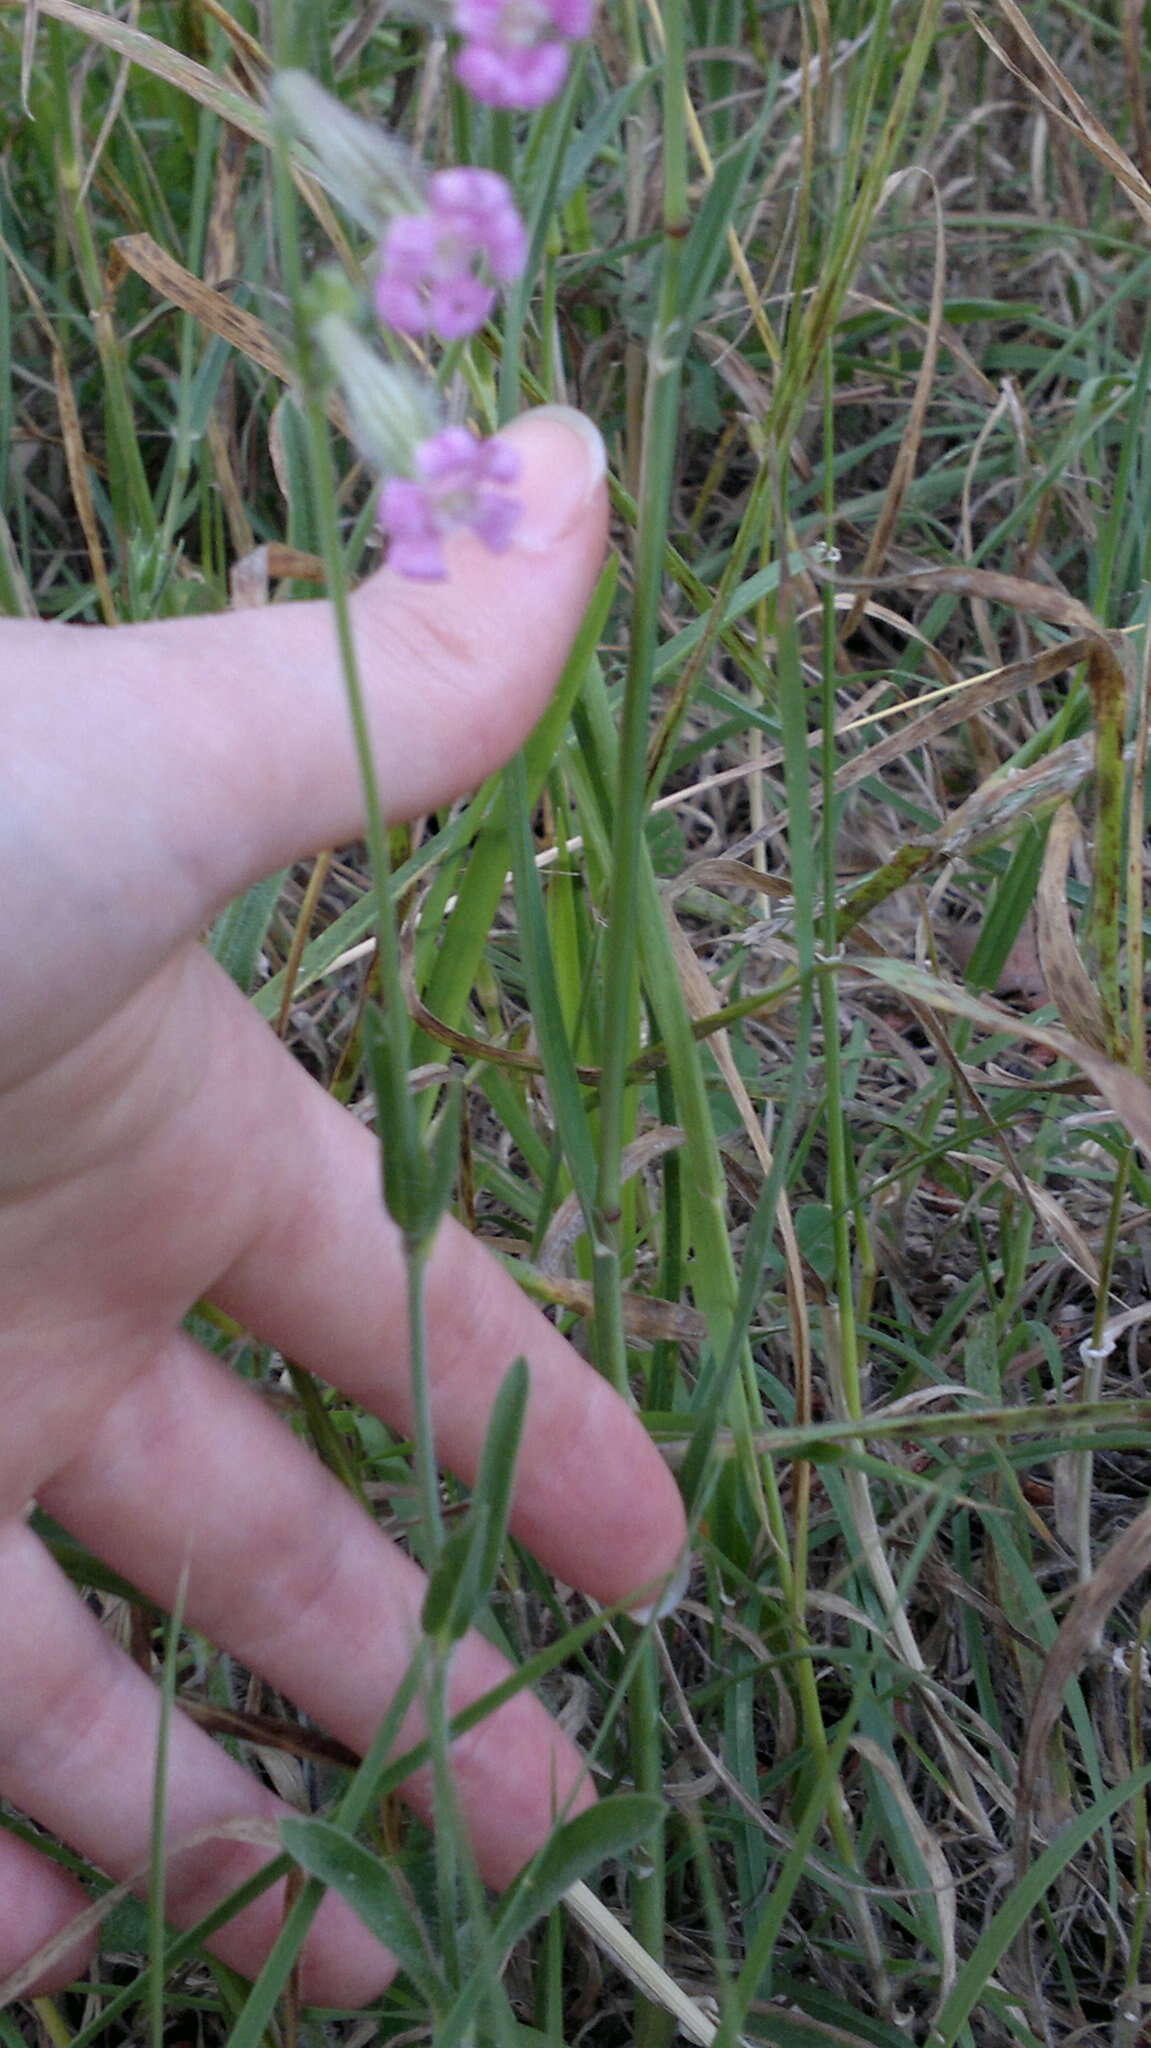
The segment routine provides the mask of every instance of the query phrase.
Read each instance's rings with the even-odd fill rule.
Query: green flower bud
[[[381,475],[411,475],[416,448],[439,430],[443,420],[434,387],[382,359],[344,310],[325,310],[311,325],[312,339],[335,378],[345,402],[353,440],[368,463]]]
[[[296,145],[297,158],[368,233],[377,238],[395,214],[420,211],[424,204],[424,179],[418,161],[402,143],[355,113],[301,70],[284,70],[272,79],[269,98],[273,117]]]

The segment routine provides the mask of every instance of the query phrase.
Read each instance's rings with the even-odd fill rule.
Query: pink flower
[[[476,332],[495,305],[497,285],[510,282],[521,274],[527,257],[527,235],[508,184],[498,174],[477,168],[459,167],[438,172],[429,179],[426,212],[402,214],[391,222],[381,242],[373,302],[380,318],[403,334],[420,335],[432,331],[448,341]]]
[[[499,487],[515,483],[520,471],[520,456],[502,440],[478,441],[463,427],[447,427],[420,444],[414,453],[415,478],[390,478],[382,488],[379,504],[380,524],[390,540],[388,564],[401,574],[420,581],[444,581],[447,572],[443,551],[443,538],[455,527],[469,528],[493,553],[502,553],[510,547],[522,506]]]
[[[499,108],[534,109],[552,98],[562,85],[569,65],[569,41],[589,35],[593,24],[596,0],[454,0],[453,24],[464,41],[454,67],[460,80],[476,98]]]

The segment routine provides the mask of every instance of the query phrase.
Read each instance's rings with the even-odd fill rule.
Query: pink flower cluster
[[[441,581],[447,576],[442,539],[455,527],[469,528],[493,553],[504,553],[512,542],[521,507],[502,487],[516,483],[521,466],[517,452],[498,439],[479,442],[463,427],[448,427],[420,444],[414,454],[415,477],[393,477],[384,484],[379,501],[380,524],[390,541],[388,564],[399,573],[420,581]]]
[[[427,183],[425,207],[393,217],[380,240],[374,290],[375,310],[382,321],[409,337],[434,333],[447,342],[476,333],[492,312],[499,288],[520,277],[527,259],[528,237],[508,184],[494,172],[458,166],[434,174]],[[409,475],[390,476],[381,489],[378,518],[389,541],[389,564],[400,574],[427,582],[445,578],[444,538],[453,528],[467,528],[495,554],[510,547],[521,507],[507,489],[519,476],[519,457],[501,440],[480,442],[455,425],[421,440],[412,450]],[[452,0],[452,25],[462,42],[454,64],[459,81],[478,99],[496,108],[528,110],[542,106],[560,90],[568,71],[571,41],[591,33],[596,0]]]
[[[462,84],[478,99],[497,108],[531,110],[544,104],[559,91],[567,74],[570,41],[588,36],[594,20],[595,0],[454,0],[453,23],[463,42],[454,67]]]
[[[433,331],[446,341],[465,337],[481,327],[494,307],[498,285],[509,283],[521,274],[527,257],[527,235],[509,186],[497,173],[476,168],[458,167],[436,172],[428,182],[426,211],[402,214],[392,220],[381,240],[374,294],[375,309],[383,322],[412,337]]]

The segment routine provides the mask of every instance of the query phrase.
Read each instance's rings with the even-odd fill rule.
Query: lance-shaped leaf
[[[346,1832],[321,1817],[288,1816],[280,1822],[280,1835],[285,1849],[308,1875],[315,1878],[343,1897],[369,1929],[390,1951],[434,2012],[444,2010],[446,1989],[424,1930],[395,1868]]]

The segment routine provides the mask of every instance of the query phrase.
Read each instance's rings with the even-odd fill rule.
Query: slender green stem
[[[149,1931],[148,2006],[152,2048],[163,2048],[167,2020],[165,2008],[167,1931],[166,1910],[168,1767],[187,1579],[185,1567],[165,1629],[164,1659],[160,1685],[160,1712],[158,1721],[151,1811],[148,1901],[147,1907]]]
[[[1122,666],[1114,650],[1101,641],[1093,645],[1086,664],[1095,730],[1095,813],[1094,875],[1091,902],[1091,932],[1099,991],[1108,1025],[1110,1054],[1117,1059],[1125,1058],[1125,1033],[1122,1002],[1121,943],[1123,880],[1123,830],[1126,787],[1123,756],[1126,722],[1126,684]]]
[[[686,224],[685,41],[684,0],[672,0],[663,13],[666,41],[663,92],[664,130],[663,166],[664,228],[660,289],[647,366],[636,551],[636,579],[629,633],[629,658],[622,710],[604,969],[604,1034],[600,1099],[600,1142],[595,1289],[601,1367],[619,1387],[626,1385],[626,1355],[620,1298],[618,1229],[621,1213],[626,1078],[635,1025],[635,927],[638,904],[640,858],[645,812],[645,763],[664,556],[676,449],[684,336],[679,316],[682,245]]]
[[[86,205],[81,196],[83,174],[77,151],[70,92],[70,77],[63,32],[58,22],[47,22],[57,120],[55,134],[57,180],[61,204],[88,305],[103,378],[109,449],[109,484],[117,515],[126,531],[136,530],[147,544],[154,541],[159,527],[154,502],[142,461],[120,347],[112,323],[103,273]]]
[[[314,509],[363,794],[375,909],[378,978],[384,1001],[383,1027],[395,1076],[406,1076],[410,1063],[411,1033],[402,978],[398,927],[391,889],[391,857],[376,771],[374,749],[353,625],[346,563],[339,529],[337,483],[321,382],[316,372],[314,350],[302,320],[303,270],[296,205],[285,138],[277,136],[273,157],[278,238],[284,281],[296,317],[298,357],[302,370]],[[415,1435],[415,1457],[428,1563],[433,1564],[443,1540],[427,1366],[423,1285],[428,1244],[406,1228],[404,1236],[409,1327],[409,1362]],[[381,1132],[382,1142],[410,1147],[416,1144],[413,1115],[402,1133]]]
[[[436,1461],[427,1354],[426,1302],[425,1279],[429,1246],[408,1243],[405,1251],[409,1354],[409,1377],[413,1415],[414,1456],[427,1565],[433,1564],[442,1546],[443,1535],[439,1475]]]
[[[444,1972],[449,1984],[459,1981],[458,1925],[461,1917],[459,1895],[461,1830],[449,1760],[450,1735],[447,1702],[447,1657],[438,1645],[433,1645],[426,1698],[429,1736],[432,1760],[433,1794],[437,1841],[436,1876],[440,1948]]]
[[[663,1776],[658,1649],[653,1639],[639,1647],[629,1695],[632,1772],[636,1791],[663,1795]],[[654,1828],[645,1846],[643,1864],[633,1875],[630,1890],[630,1906],[633,1931],[648,1955],[657,1962],[663,1960],[667,1874],[665,1832],[662,1826]],[[669,2034],[665,2014],[649,2000],[637,1999],[635,2019],[636,2048],[659,2048]]]
[[[1103,1241],[1090,1346],[1085,1354],[1080,1399],[1093,1404],[1101,1398],[1106,1360],[1104,1339],[1112,1280],[1133,1156],[1132,1140],[1126,1136],[1115,1170]],[[1092,1526],[1095,1460],[1088,1448],[1074,1462],[1074,1496],[1073,1519],[1076,1564],[1080,1584],[1085,1584],[1094,1573]]]

